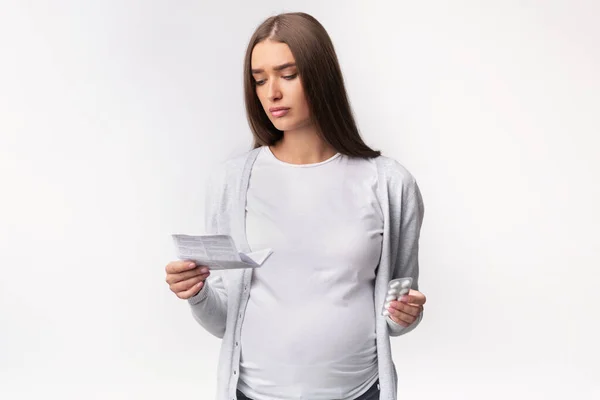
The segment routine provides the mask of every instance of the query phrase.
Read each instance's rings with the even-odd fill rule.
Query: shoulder
[[[377,165],[380,175],[384,177],[389,186],[393,186],[390,189],[398,188],[398,186],[405,187],[413,186],[417,184],[415,176],[400,162],[392,158],[382,155],[373,159]]]
[[[384,189],[389,200],[390,207],[404,209],[407,207],[411,207],[417,210],[422,214],[424,209],[423,199],[420,188],[414,175],[400,162],[392,158],[384,156],[379,156],[374,159],[378,168],[380,180],[384,181]]]
[[[213,164],[209,169],[207,173],[207,178],[209,185],[213,186],[213,189],[222,188],[232,184],[237,184],[242,177],[244,171],[248,164],[248,161],[257,155],[260,148],[257,148],[230,156]]]
[[[230,174],[242,171],[249,157],[259,149],[255,149],[248,151],[244,151],[244,152],[232,155],[215,163],[212,169],[216,171],[217,170]]]
[[[257,155],[262,148],[260,147],[254,149],[235,154],[224,160],[220,163],[224,169],[231,173],[236,172],[240,172],[243,170],[247,163],[252,157]]]

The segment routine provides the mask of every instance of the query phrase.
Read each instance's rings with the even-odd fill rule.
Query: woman
[[[268,248],[274,251],[261,268],[211,272],[190,262],[174,261],[165,268],[170,289],[190,304],[195,319],[209,332],[222,339],[218,376],[217,399],[328,399],[397,399],[397,376],[391,353],[389,336],[399,336],[413,330],[421,320],[425,297],[418,289],[418,242],[424,212],[421,194],[413,176],[399,163],[368,147],[361,139],[349,105],[338,60],[328,34],[318,21],[304,13],[286,13],[266,19],[256,30],[247,49],[244,73],[247,117],[255,139],[254,149],[219,166],[211,177],[206,206],[206,233],[230,234],[241,251],[248,252]],[[413,277],[412,290],[400,300],[389,303],[389,315],[382,312],[390,279]]]

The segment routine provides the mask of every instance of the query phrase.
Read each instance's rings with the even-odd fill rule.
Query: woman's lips
[[[285,109],[282,109],[272,110],[271,113],[274,117],[280,117],[284,116],[289,112],[289,108]]]

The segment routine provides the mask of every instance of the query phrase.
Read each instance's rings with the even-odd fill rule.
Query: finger
[[[201,267],[195,267],[194,269],[175,274],[168,274],[166,279],[167,283],[172,284],[183,281],[195,277],[199,275],[208,273],[209,269],[205,267],[199,268]]]
[[[424,294],[418,291],[414,290],[411,289],[408,294],[401,296],[398,300],[405,303],[410,303],[414,304],[421,305],[425,304],[426,300],[426,298]]]
[[[397,310],[416,317],[417,316],[421,313],[423,307],[420,305],[413,305],[400,302],[396,301],[392,301],[390,304],[390,308],[393,308]]]
[[[202,288],[204,286],[205,282],[200,282],[188,289],[188,290],[176,293],[177,296],[181,299],[188,299],[192,297],[198,293]]]
[[[176,293],[182,292],[188,290],[199,283],[200,282],[205,281],[209,274],[202,274],[195,277],[179,282],[170,285],[171,292],[172,291]]]
[[[394,321],[404,326],[407,326],[413,323],[416,319],[414,316],[410,315],[398,310],[394,309],[390,307],[389,309],[390,315]]]
[[[169,274],[175,274],[190,270],[196,267],[195,263],[190,261],[171,261],[166,267],[166,273]]]
[[[408,327],[410,324],[401,320],[399,320],[394,316],[390,315],[390,319],[391,319],[396,323],[404,327]]]

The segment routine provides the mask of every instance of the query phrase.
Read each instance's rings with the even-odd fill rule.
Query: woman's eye
[[[298,73],[295,73],[295,74],[284,76],[282,76],[283,78],[287,80],[291,80],[297,77]],[[254,83],[258,86],[262,86],[265,82],[265,80],[258,80]]]

